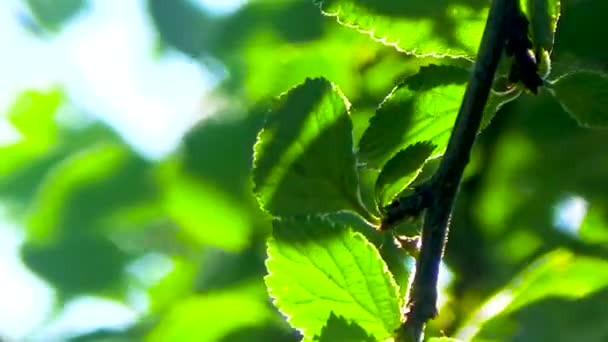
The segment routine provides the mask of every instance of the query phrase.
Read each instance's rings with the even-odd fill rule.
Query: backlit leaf
[[[471,340],[477,332],[488,322],[499,317],[503,317],[543,299],[554,298],[579,299],[608,286],[608,261],[596,258],[575,255],[571,252],[563,250],[557,250],[541,257],[518,275],[502,290],[488,300],[461,330],[456,337],[466,340]]]
[[[387,45],[392,45],[401,50],[419,55],[435,54],[457,56],[474,56],[478,48],[488,12],[488,5],[487,1],[465,0],[456,2],[446,0],[424,1],[356,0],[316,0],[324,14],[335,17],[342,24],[356,29]]]
[[[274,222],[274,233],[268,244],[268,255],[267,266],[269,274],[265,280],[275,304],[283,314],[287,316],[291,325],[301,331],[305,338],[312,338],[320,334],[332,312],[336,315],[359,325],[370,335],[379,340],[388,339],[400,323],[400,306],[397,285],[388,270],[377,249],[359,233],[354,233],[350,228],[332,223],[320,218],[311,218],[307,220],[283,220]]]
[[[599,73],[586,71],[582,71],[566,75],[556,80],[553,85],[552,88],[557,99],[565,110],[572,115],[581,126],[597,128],[608,128],[608,94],[608,76]]]
[[[468,71],[457,67],[446,65],[432,65],[420,69],[419,73],[408,78],[388,95],[378,109],[375,116],[371,118],[369,127],[364,133],[359,144],[359,151],[360,157],[367,167],[379,169],[398,151],[410,145],[420,141],[428,141],[437,146],[436,155],[442,154],[445,149],[463,97],[468,76]]]
[[[380,206],[386,206],[417,177],[421,169],[425,162],[430,156],[435,148],[434,144],[427,142],[420,142],[407,147],[400,151],[387,162],[380,173],[376,182],[376,194],[378,202]]]
[[[309,79],[279,98],[275,104],[258,138],[255,148],[253,176],[256,194],[264,209],[275,216],[290,216],[351,210],[364,216],[368,216],[360,198],[352,133],[352,125],[348,111],[348,103],[336,87],[324,79]]]

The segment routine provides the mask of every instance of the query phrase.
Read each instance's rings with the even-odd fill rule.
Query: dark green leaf
[[[386,206],[416,178],[425,162],[432,154],[436,146],[429,142],[420,142],[407,147],[407,148],[400,151],[387,162],[380,173],[376,182],[376,195],[378,203],[382,207]]]
[[[255,147],[253,177],[257,196],[264,209],[276,216],[304,215],[349,210],[356,212],[365,217],[369,216],[360,199],[355,155],[353,149],[352,126],[348,112],[348,103],[336,87],[324,79],[308,79],[305,83],[296,87],[278,99],[272,110],[264,127],[260,133]]]
[[[320,334],[332,311],[337,315],[362,327],[370,335],[379,340],[388,339],[400,323],[400,306],[397,286],[376,248],[359,233],[354,233],[349,227],[333,224],[321,218],[311,218],[306,220],[282,220],[274,222],[274,233],[268,244],[269,257],[267,263],[269,274],[265,280],[275,304],[288,318],[290,324],[301,331],[305,337],[312,338]]]
[[[26,0],[27,5],[28,5],[38,22],[51,31],[58,31],[61,27],[61,25],[76,14],[85,7],[86,1],[82,0]]]
[[[118,249],[116,245],[101,236],[89,236],[75,234],[49,244],[40,244],[36,242],[28,242],[22,247],[21,254],[27,267],[46,280],[59,291],[60,295],[71,296],[86,293],[92,293],[105,291],[120,288],[124,268],[129,259],[125,253]]]
[[[552,88],[557,99],[565,110],[572,115],[581,126],[595,128],[608,128],[608,76],[599,73],[586,71],[582,71],[566,75],[556,80],[553,85]]]
[[[317,336],[315,340],[321,342],[332,342],[336,341],[353,342],[372,342],[375,340],[369,336],[364,329],[355,323],[349,322],[342,317],[337,317],[332,311],[326,324],[321,331],[320,336]]]
[[[557,23],[560,15],[560,0],[524,0],[525,4],[522,7],[528,16],[530,23],[531,33],[535,46],[540,47],[547,51],[551,51],[553,47],[554,35],[557,27]]]
[[[489,95],[488,99],[485,106],[481,124],[480,126],[482,130],[488,126],[498,111],[506,104],[516,99],[521,95],[523,91],[518,87],[507,92],[503,92],[499,93],[492,90]]]

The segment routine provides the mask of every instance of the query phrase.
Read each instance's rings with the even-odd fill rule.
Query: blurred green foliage
[[[337,85],[350,101],[355,143],[359,141],[374,110],[395,85],[429,64],[454,64],[449,60],[430,57],[416,58],[379,43],[362,34],[337,24],[335,18],[323,16],[312,0],[252,0],[233,13],[222,16],[206,12],[187,0],[148,0],[147,7],[158,34],[159,52],[178,50],[206,66],[222,65],[227,74],[215,94],[230,101],[225,109],[191,128],[177,151],[157,162],[138,156],[119,135],[100,122],[72,126],[57,117],[71,102],[60,85],[50,90],[26,89],[5,114],[22,138],[0,147],[0,201],[7,207],[11,219],[23,226],[25,239],[20,252],[26,266],[56,289],[59,309],[68,299],[92,294],[127,302],[129,285],[136,281],[126,268],[149,252],[164,255],[173,263],[170,271],[158,282],[146,288],[151,305],[138,323],[122,331],[99,331],[77,337],[75,341],[293,341],[300,338],[272,305],[263,282],[266,238],[270,230],[270,219],[258,207],[249,178],[256,135],[265,120],[267,100],[310,78],[322,76]],[[608,237],[608,131],[581,128],[545,90],[537,96],[526,94],[503,106],[479,139],[456,205],[445,262],[453,277],[443,291],[448,299],[426,335],[446,335],[482,341],[606,341]],[[580,68],[608,71],[608,46],[599,40],[608,3],[602,0],[572,0],[563,3],[552,53],[553,69],[550,79]],[[459,11],[435,11],[449,1],[411,1],[402,10],[387,14],[384,1],[326,1],[328,13],[351,2],[354,10],[376,11],[384,22],[396,21],[400,36],[424,28],[421,41],[467,41],[458,51],[469,56],[479,42],[469,42],[456,13],[467,12],[469,29],[474,30],[487,1],[456,1]],[[58,1],[26,0],[37,22],[50,32],[59,32],[66,21],[86,6],[86,1]],[[561,204],[576,196],[588,205],[583,224],[566,229],[556,218]],[[337,317],[327,328],[327,337],[351,323]],[[391,269],[405,265],[400,254],[394,264],[385,256]],[[605,116],[608,106],[591,106]],[[457,103],[462,89],[450,89]],[[407,282],[407,271],[397,281]],[[362,194],[366,206],[371,196]],[[383,245],[383,255],[392,253]],[[446,91],[432,96],[446,97]]]

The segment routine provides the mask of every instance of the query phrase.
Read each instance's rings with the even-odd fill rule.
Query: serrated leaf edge
[[[268,118],[272,111],[270,106],[266,112],[266,117],[259,132],[256,135],[256,140],[253,147],[253,154],[250,181],[251,188],[258,206],[262,212],[276,218],[282,217],[279,215],[275,215],[268,210],[262,202],[258,189],[258,184],[254,181],[253,172],[256,169],[259,152],[262,141],[260,137],[264,131]],[[353,129],[349,133],[352,143],[351,151],[355,159],[354,171],[357,178],[357,183],[355,191],[356,195],[355,201],[353,209],[360,210],[355,212],[367,221],[373,223],[377,220],[370,211],[364,204],[361,195],[359,176],[357,166],[359,163],[354,136]],[[292,93],[294,90],[310,81],[321,80],[328,83],[333,91],[342,99],[345,106],[346,114],[350,119],[352,105],[348,99],[337,85],[323,77],[316,77],[312,78],[307,78],[302,82],[295,85],[274,98],[276,102]],[[308,213],[311,215],[329,214],[335,211]],[[348,208],[336,212],[351,212]]]
[[[357,30],[359,32],[367,35],[374,41],[393,48],[402,53],[413,56],[418,57],[452,58],[464,58],[471,59],[475,56],[463,54],[450,54],[451,49],[447,49],[446,53],[441,54],[434,51],[427,53],[420,54],[416,53],[416,49],[408,50],[402,49],[399,45],[401,39],[391,42],[388,41],[389,37],[380,37],[375,34],[375,28],[367,29],[363,29],[357,24],[351,21],[346,21],[340,17],[340,11],[332,12],[325,11],[323,8],[324,0],[312,0],[319,8],[322,14],[326,16],[335,18],[338,23],[343,26]]]
[[[564,111],[581,127],[589,129],[607,129],[604,127],[595,127],[579,121],[577,117],[574,112],[567,107],[559,98],[552,87],[558,82],[564,78],[577,74],[582,73],[586,73],[593,74],[605,79],[608,83],[608,75],[600,71],[594,70],[581,69],[561,75],[557,78],[548,82],[547,87],[546,87],[552,96],[559,104]]]
[[[272,275],[268,264],[275,260],[272,253],[273,248],[270,244],[276,240],[271,234],[266,243],[267,257],[265,261],[265,266],[268,274],[264,276],[264,281],[270,298],[273,304],[286,319],[289,324],[306,338],[306,337],[315,338],[306,333],[308,329],[295,326],[292,322],[293,320],[293,315],[288,313],[283,310],[282,300],[276,296],[267,283],[267,278],[271,277]],[[351,227],[345,226],[345,233],[356,239],[363,241],[365,247],[371,249],[377,259],[381,261],[383,274],[387,276],[390,285],[393,290],[395,298],[397,298],[399,308],[403,307],[403,298],[399,295],[400,291],[400,288],[389,269],[388,266],[380,254],[379,250],[361,233],[353,231]],[[337,224],[321,216],[309,216],[302,218],[296,218],[299,220],[304,220],[310,222],[313,217],[320,219],[333,228],[331,229],[336,229]],[[359,324],[356,320],[342,316],[343,318],[356,323],[364,329],[368,335],[373,336],[364,327]],[[393,333],[393,331],[386,331],[389,335]],[[383,321],[382,325],[386,327]],[[334,315],[338,315],[335,311]],[[289,219],[296,219],[294,218],[286,218]],[[329,319],[329,315],[326,319]]]

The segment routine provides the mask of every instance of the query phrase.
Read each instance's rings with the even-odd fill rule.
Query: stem
[[[506,21],[515,8],[515,0],[494,0],[491,5],[478,56],[465,93],[446,152],[438,170],[431,181],[433,195],[425,214],[420,255],[417,260],[415,275],[410,288],[410,294],[405,312],[406,320],[399,330],[397,341],[422,341],[425,322],[436,316],[437,282],[440,264],[447,240],[448,228],[453,205],[464,170],[469,160],[471,151],[481,122],[484,107],[487,101],[499,60],[505,43],[506,33]]]

